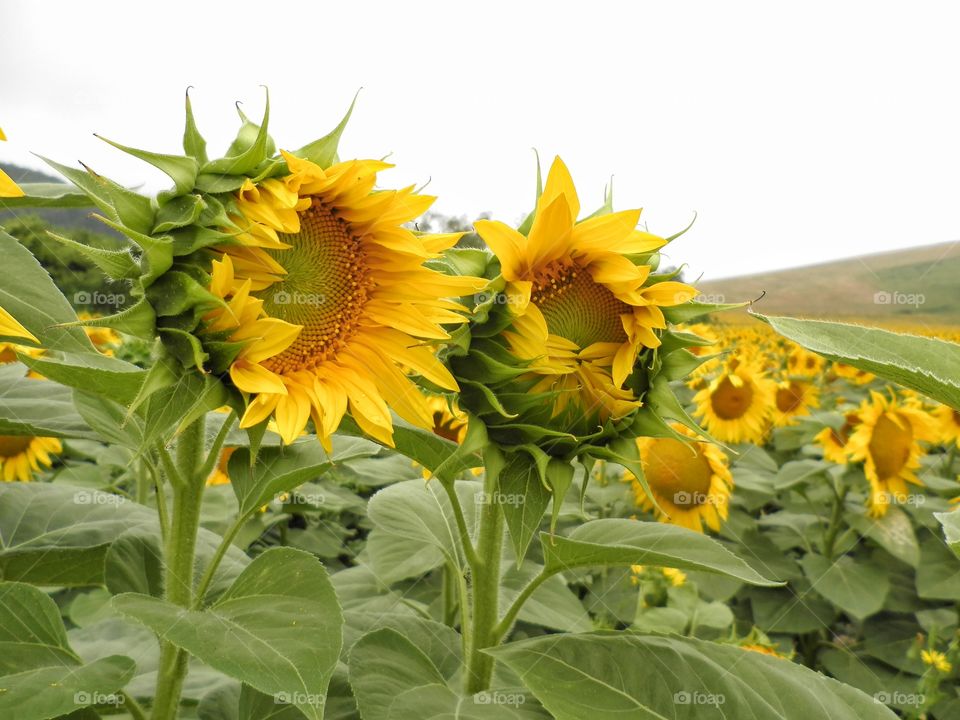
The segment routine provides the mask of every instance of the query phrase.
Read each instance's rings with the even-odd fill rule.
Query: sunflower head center
[[[672,438],[663,438],[650,441],[644,456],[644,472],[651,489],[657,496],[680,507],[694,507],[707,502],[713,473],[707,458],[696,442],[691,446]]]
[[[730,376],[725,376],[712,393],[710,399],[714,413],[723,420],[735,420],[743,417],[750,408],[753,400],[754,392],[751,384],[747,382],[741,382],[738,386],[731,381]]]
[[[632,312],[630,306],[618,299],[610,290],[593,280],[589,272],[575,263],[565,262],[553,262],[540,271],[533,283],[530,299],[543,313],[549,332],[574,342],[581,348],[585,348],[597,342],[623,343],[627,339],[620,316]]]
[[[893,418],[890,413],[884,413],[877,421],[873,430],[869,444],[869,452],[873,460],[878,475],[881,480],[896,477],[908,463],[913,442],[913,428],[907,419],[900,416]]]
[[[789,413],[798,409],[802,404],[804,397],[804,387],[797,383],[792,381],[785,387],[778,388],[776,394],[776,405],[778,410],[782,413]]]
[[[284,352],[263,363],[268,369],[279,373],[312,369],[335,355],[357,331],[363,311],[373,285],[360,239],[353,235],[345,222],[334,215],[329,208],[314,199],[314,204],[302,214],[300,232],[295,234],[279,234],[280,239],[292,246],[288,249],[268,251],[288,271],[283,279],[257,294],[264,300],[264,309],[269,316],[303,326],[300,336]]]
[[[27,449],[32,441],[32,437],[28,436],[5,436],[0,436],[0,458],[10,458],[18,455]]]

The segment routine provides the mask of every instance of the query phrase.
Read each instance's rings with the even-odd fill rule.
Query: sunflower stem
[[[504,517],[498,503],[491,501],[483,504],[480,516],[475,561],[471,563],[472,587],[472,620],[465,678],[465,685],[468,695],[488,689],[491,681],[494,659],[482,651],[497,644],[496,630],[498,622],[498,609],[500,578],[500,568],[504,530]],[[495,487],[485,487],[485,498],[496,498]],[[488,478],[485,484],[489,486],[496,483]]]
[[[834,556],[834,548],[837,535],[840,529],[845,500],[849,488],[845,485],[838,493],[834,488],[834,500],[832,514],[828,528],[824,535],[823,546],[823,554],[827,559],[832,561]]]
[[[170,520],[170,528],[164,549],[165,571],[165,599],[169,602],[188,609],[193,601],[193,580],[196,545],[205,480],[203,473],[205,430],[205,418],[201,417],[183,430],[178,438],[175,463],[164,447],[161,451],[161,457],[173,488],[173,503]],[[161,654],[151,720],[176,720],[183,683],[188,667],[188,655],[170,642],[161,641]]]

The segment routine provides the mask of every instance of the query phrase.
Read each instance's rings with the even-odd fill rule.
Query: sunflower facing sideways
[[[637,438],[644,475],[659,508],[656,513],[659,520],[702,532],[704,524],[713,531],[719,531],[721,519],[727,519],[729,499],[734,484],[726,456],[716,445],[694,439],[695,435],[684,426],[674,424],[673,429],[692,440],[688,442],[671,438]],[[654,510],[654,505],[638,480],[628,473],[623,480],[630,482],[637,505],[646,510]]]
[[[703,419],[704,426],[713,437],[722,442],[762,444],[769,427],[775,400],[776,384],[753,366],[735,357],[728,362],[725,371],[721,373],[706,387],[700,390],[693,399],[696,406],[695,415]]]
[[[641,210],[631,210],[595,215],[578,222],[580,203],[570,173],[560,158],[555,158],[526,235],[499,221],[478,220],[475,229],[497,257],[505,283],[504,298],[512,323],[503,333],[510,353],[527,366],[526,378],[534,381],[530,393],[554,393],[553,415],[597,416],[601,422],[625,416],[640,406],[640,398],[625,384],[642,349],[661,346],[657,331],[667,327],[661,308],[685,303],[695,295],[694,287],[667,279],[649,284],[651,266],[630,258],[654,252],[666,243],[664,239],[637,229]]]
[[[860,422],[860,416],[855,412],[849,412],[844,415],[843,423],[839,428],[827,427],[822,430],[813,439],[822,446],[824,459],[845,466],[850,460],[847,446],[852,432]]]
[[[846,449],[852,462],[864,462],[864,471],[870,486],[868,505],[871,516],[885,516],[889,503],[905,501],[908,493],[907,483],[923,485],[915,472],[920,466],[919,458],[924,453],[919,441],[937,441],[937,428],[931,417],[924,411],[908,402],[901,402],[894,398],[889,398],[873,390],[870,399],[863,402],[857,413],[860,421],[851,435]]]
[[[386,445],[393,445],[393,413],[426,430],[434,421],[418,381],[446,391],[458,390],[457,383],[437,356],[438,347],[451,338],[447,329],[466,323],[468,309],[457,301],[484,288],[488,281],[461,273],[444,263],[443,252],[455,244],[461,234],[424,235],[405,226],[428,209],[434,199],[407,188],[396,190],[377,189],[378,173],[393,166],[378,160],[338,160],[337,146],[350,112],[332,133],[293,152],[279,151],[268,133],[269,96],[259,125],[241,113],[242,127],[225,157],[209,160],[187,96],[183,156],[160,155],[111,143],[116,148],[154,164],[170,176],[175,186],[153,198],[143,197],[99,175],[47,161],[86,193],[103,213],[98,218],[130,239],[138,267],[123,269],[136,303],[116,315],[85,322],[150,340],[159,335],[165,353],[185,370],[216,378],[229,393],[229,404],[241,415],[240,427],[249,429],[273,419],[284,444],[292,443],[312,420],[321,441],[329,450],[330,438],[348,412],[363,432]]]
[[[819,406],[819,390],[811,383],[798,380],[783,380],[777,384],[774,394],[774,408],[772,419],[774,426],[780,427],[795,424],[797,417],[809,415],[810,409]]]

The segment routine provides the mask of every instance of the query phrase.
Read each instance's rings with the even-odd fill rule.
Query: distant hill
[[[861,256],[820,264],[699,283],[697,287],[704,296],[711,296],[714,301],[738,302],[756,298],[765,292],[765,296],[753,306],[756,311],[766,314],[785,314],[803,317],[847,319],[874,319],[898,322],[913,321],[960,325],[960,241]]]
[[[90,217],[94,209],[48,209],[10,210],[4,209],[3,201],[0,199],[0,225],[11,222],[13,218],[38,217],[48,224],[64,230],[84,230],[100,234],[120,237],[117,233],[102,223]],[[0,167],[17,183],[48,182],[60,183],[64,182],[63,178],[56,175],[34,170],[11,164],[0,162]]]

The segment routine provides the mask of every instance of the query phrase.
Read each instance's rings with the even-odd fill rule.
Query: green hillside
[[[766,314],[784,314],[806,317],[960,324],[960,243],[952,242],[868,255],[815,265],[697,283],[702,294],[716,301],[739,302],[764,296],[753,306],[756,311]]]

